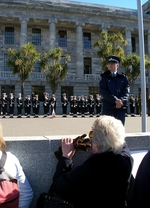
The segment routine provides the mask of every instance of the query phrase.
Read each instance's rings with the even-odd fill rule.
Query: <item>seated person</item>
[[[73,167],[73,162],[72,158],[76,151],[74,147],[72,138],[62,138],[62,144],[61,142],[62,152],[62,157],[59,159],[53,179],[52,189],[55,194],[61,196],[63,199],[68,201],[73,204],[75,208],[86,207],[99,207],[104,208],[111,207],[122,208],[126,207],[126,195],[129,183],[129,179],[131,174],[133,162],[133,158],[131,156],[128,148],[125,141],[125,130],[123,125],[120,120],[115,119],[114,117],[104,115],[96,119],[93,125],[93,135],[91,140],[93,153],[84,163],[78,166]]]
[[[31,202],[33,197],[33,192],[31,187],[23,171],[22,166],[21,166],[19,161],[15,155],[14,155],[10,152],[6,152],[7,154],[6,162],[5,163],[4,168],[6,172],[16,179],[17,179],[19,190],[19,208],[29,208]],[[6,144],[3,138],[2,133],[2,127],[0,123],[0,159],[2,156],[2,151],[3,153],[6,149]]]

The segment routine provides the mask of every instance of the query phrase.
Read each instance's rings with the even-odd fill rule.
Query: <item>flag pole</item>
[[[147,127],[146,114],[147,113],[146,106],[146,89],[145,72],[145,59],[144,44],[143,23],[143,14],[141,0],[137,0],[137,4],[138,20],[139,36],[139,40],[140,56],[140,61],[141,77],[141,101],[142,113],[141,118],[142,116],[142,132],[146,132],[147,131]]]

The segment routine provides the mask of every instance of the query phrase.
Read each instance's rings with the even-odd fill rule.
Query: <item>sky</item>
[[[133,9],[137,9],[137,1],[139,4],[140,2],[142,6],[144,4],[149,0],[70,0],[72,1],[79,2],[90,3],[95,4],[99,4],[103,5],[112,6],[126,8]]]

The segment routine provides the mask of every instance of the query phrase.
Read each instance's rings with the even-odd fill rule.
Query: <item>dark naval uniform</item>
[[[101,74],[100,87],[100,92],[102,96],[103,107],[102,108],[102,115],[109,115],[113,116],[118,119],[122,121],[122,122],[124,126],[125,120],[126,104],[129,96],[130,86],[129,88],[129,83],[126,77],[123,73],[121,74],[117,72],[116,75],[117,76],[113,76],[111,72],[108,69],[107,71]],[[121,108],[117,109],[115,104],[116,98],[121,99],[123,103],[123,105]]]
[[[62,107],[63,117],[67,117],[67,110],[68,100],[65,93],[62,95],[61,101],[62,105]]]

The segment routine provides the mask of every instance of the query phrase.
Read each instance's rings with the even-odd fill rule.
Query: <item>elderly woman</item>
[[[15,207],[22,208],[29,208],[33,197],[33,192],[31,187],[23,171],[22,166],[21,166],[19,161],[15,155],[10,152],[6,152],[7,157],[4,165],[4,170],[11,176],[16,179],[17,179],[18,186],[19,190],[19,205]],[[2,127],[0,123],[0,161],[2,158],[2,152],[5,152],[6,150],[6,144],[3,138],[2,133]],[[12,208],[14,207],[15,206],[12,206]],[[6,207],[8,206],[6,205],[5,205]],[[0,197],[2,197],[1,195]]]
[[[73,163],[72,158],[75,152],[73,144],[73,139],[69,138],[62,138],[62,150],[63,154],[58,162],[55,173],[53,179],[53,184],[52,186],[55,193],[71,203],[76,207],[94,207],[107,208],[109,207],[122,208],[126,207],[126,194],[129,183],[129,179],[131,174],[132,168],[133,159],[130,155],[129,150],[125,142],[125,130],[123,125],[120,120],[115,119],[114,117],[108,116],[101,116],[96,119],[93,125],[93,129],[92,146],[93,154],[82,164],[73,168]]]

